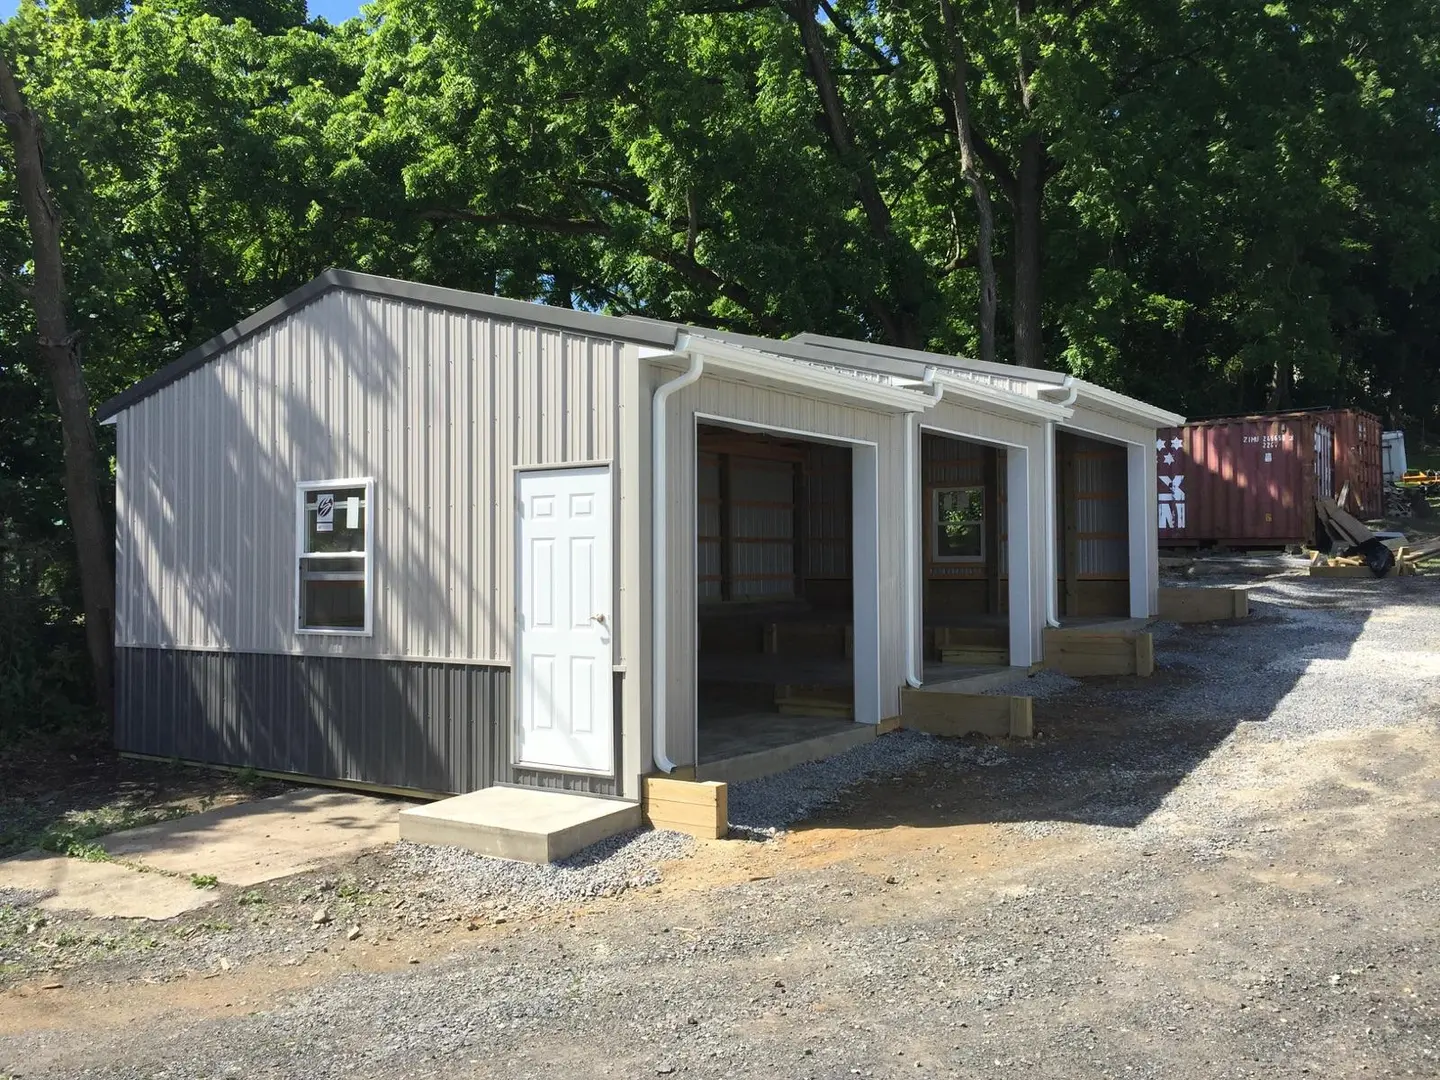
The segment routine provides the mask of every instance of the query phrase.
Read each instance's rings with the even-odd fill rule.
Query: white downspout
[[[1058,596],[1056,548],[1057,544],[1055,514],[1056,497],[1055,478],[1055,455],[1056,449],[1055,422],[1050,420],[1045,423],[1046,499],[1045,505],[1046,553],[1046,625],[1053,628],[1059,628],[1058,613]],[[1072,406],[1080,389],[1072,377],[1067,375],[1060,387],[1068,391],[1065,400],[1054,403],[1064,407]]]
[[[906,683],[912,688],[920,688],[923,682],[923,670],[920,663],[920,652],[916,647],[917,636],[923,632],[917,625],[920,613],[920,567],[916,529],[920,509],[918,503],[917,453],[919,440],[919,413],[912,413],[907,416],[905,497],[906,595]],[[927,365],[920,384],[932,388],[931,406],[939,403],[944,394],[944,386],[936,380],[937,369]]]
[[[668,474],[667,403],[672,394],[700,379],[704,367],[703,356],[689,349],[690,338],[682,333],[677,340],[674,357],[684,357],[688,353],[689,367],[683,374],[655,388],[652,403],[652,437],[651,460],[652,482],[652,702],[652,754],[655,766],[667,775],[677,767],[668,755],[667,739],[668,613]]]

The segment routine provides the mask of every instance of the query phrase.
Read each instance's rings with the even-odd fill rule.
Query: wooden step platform
[[[1009,650],[1009,630],[1005,627],[937,627],[932,631],[934,647],[938,652],[943,663],[982,665],[1008,665],[1010,661]]]
[[[948,692],[942,689],[906,689],[901,692],[901,727],[937,735],[953,737],[975,734],[1002,737],[1033,738],[1033,702],[1029,696],[994,695]]]
[[[1077,677],[1103,675],[1134,675],[1148,677],[1154,674],[1154,658],[1153,637],[1149,632],[1129,628],[1105,629],[1099,625],[1080,629],[1046,629],[1043,634],[1044,661],[1046,666],[1067,675]]]

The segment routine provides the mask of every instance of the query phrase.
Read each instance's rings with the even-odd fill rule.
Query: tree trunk
[[[61,252],[59,212],[45,178],[39,122],[25,101],[8,61],[0,56],[0,114],[14,147],[16,183],[33,244],[34,281],[25,291],[35,312],[38,348],[51,376],[61,423],[68,508],[77,551],[85,619],[97,703],[110,715],[113,711],[113,622],[114,598],[112,548],[101,505],[96,437],[79,356],[78,338],[67,325],[67,301]]]
[[[1030,134],[1023,137],[1020,144],[1014,211],[1014,283],[1013,308],[1015,363],[1030,367],[1045,367],[1042,322],[1042,290],[1041,281],[1042,259],[1041,206],[1043,191],[1043,147],[1039,134]]]
[[[979,360],[995,362],[995,322],[998,299],[998,282],[993,259],[994,215],[989,192],[979,168],[973,130],[971,125],[967,85],[968,72],[964,39],[950,0],[940,0],[942,17],[952,50],[952,93],[962,176],[969,187],[976,205],[978,224],[977,260],[980,277],[980,306]]]
[[[1041,135],[1033,128],[1020,139],[1013,197],[1014,239],[1014,282],[1013,309],[1015,362],[1023,366],[1043,367],[1045,361],[1042,324],[1041,270],[1042,266],[1041,201],[1043,195],[1045,155]],[[1034,62],[1027,41],[1035,11],[1035,0],[1015,0],[1017,31],[1017,71],[1020,102],[1028,124],[1033,124],[1033,98],[1032,89]]]
[[[1277,411],[1290,408],[1292,399],[1294,365],[1291,359],[1287,358],[1276,362],[1274,366],[1273,378],[1267,402],[1267,411]]]
[[[831,144],[842,166],[850,173],[856,186],[856,193],[872,235],[880,247],[896,298],[892,306],[885,304],[875,295],[869,308],[893,344],[918,350],[924,347],[921,313],[924,297],[924,280],[914,248],[895,233],[892,217],[871,163],[858,148],[836,83],[812,0],[790,0],[786,9],[797,25],[809,75],[818,95]]]

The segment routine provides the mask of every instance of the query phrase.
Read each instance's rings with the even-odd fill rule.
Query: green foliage
[[[213,889],[217,887],[219,883],[218,879],[215,875],[207,874],[192,873],[189,879],[193,887],[201,889]]]
[[[66,262],[92,397],[101,400],[332,264],[560,305],[673,318],[774,335],[810,330],[965,352],[976,348],[975,219],[958,163],[947,89],[951,56],[938,5],[839,0],[816,22],[849,147],[826,120],[800,31],[805,5],[645,0],[543,6],[530,0],[383,0],[341,27],[306,19],[299,0],[169,0],[125,5],[98,0],[27,1],[0,33],[47,131],[46,164],[64,213]],[[1362,9],[1325,2],[955,0],[970,63],[969,97],[997,212],[996,258],[1002,280],[999,355],[1011,353],[1018,162],[1038,145],[1043,330],[1048,363],[1190,414],[1295,405],[1356,403],[1381,411],[1389,424],[1440,422],[1440,133],[1440,3],[1418,0]],[[82,624],[65,516],[58,429],[25,304],[0,304],[0,729],[85,723]],[[28,244],[0,143],[0,269],[24,279]]]
[[[180,806],[137,806],[121,801],[91,809],[66,811],[57,816],[42,805],[17,805],[0,802],[0,858],[32,848],[36,848],[90,861],[107,861],[110,857],[96,841],[100,837],[123,830],[174,819],[188,813]]]

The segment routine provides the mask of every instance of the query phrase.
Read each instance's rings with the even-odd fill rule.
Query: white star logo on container
[[[1155,445],[1157,451],[1163,451],[1165,448],[1165,440],[1162,438],[1157,438]]]
[[[1175,460],[1174,455],[1170,453],[1166,453],[1163,458],[1164,464],[1169,465],[1173,464]]]
[[[1171,449],[1177,450],[1181,449],[1183,445],[1183,441],[1178,437],[1173,437],[1170,442]]]

